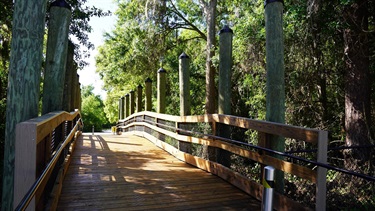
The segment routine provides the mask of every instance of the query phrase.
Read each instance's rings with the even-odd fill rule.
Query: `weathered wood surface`
[[[127,210],[217,210],[260,210],[260,202],[241,191],[219,178],[178,160],[171,155],[160,149],[147,140],[136,136],[124,135],[118,136],[110,134],[101,134],[96,136],[84,135],[78,140],[75,152],[65,179],[59,203],[58,210],[106,210],[110,209]]]

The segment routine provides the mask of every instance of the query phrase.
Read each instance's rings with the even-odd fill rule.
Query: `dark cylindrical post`
[[[218,102],[218,113],[222,114],[231,115],[231,87],[232,51],[232,45],[233,31],[226,25],[219,32],[220,36],[219,41],[219,79]],[[230,167],[231,159],[231,153],[225,150],[219,149],[217,152],[217,161],[226,167]],[[226,138],[230,138],[230,128],[223,124],[217,124],[217,135]]]
[[[130,115],[134,114],[135,110],[135,94],[134,90],[131,90],[130,93]]]
[[[266,120],[272,122],[285,123],[285,92],[284,69],[284,53],[283,30],[283,0],[266,0],[265,5],[265,15],[266,37],[266,67],[267,71],[266,92]],[[282,152],[285,152],[285,140],[283,137],[275,136],[268,136],[266,142],[266,147]],[[277,170],[275,175],[276,181],[276,191],[283,193],[284,191],[284,176],[283,171]]]
[[[183,52],[179,57],[179,69],[180,101],[180,116],[186,116],[191,114],[190,105],[190,74],[189,65],[190,59],[188,55]],[[181,151],[189,153],[192,151],[192,144],[190,143],[179,141],[178,143],[178,147]],[[191,128],[186,124],[179,124],[178,122],[177,127],[182,129],[185,130],[190,130]],[[178,132],[182,135],[183,133]]]
[[[123,99],[119,98],[118,109],[118,118],[119,120],[122,119],[122,115],[121,117],[122,111],[121,112],[122,107],[122,100]]]
[[[224,26],[220,31],[219,48],[219,57],[220,61],[219,66],[219,89],[218,110],[218,114],[231,114],[231,79],[232,57],[232,42],[233,32],[228,26]]]
[[[74,72],[74,45],[70,40],[68,43],[67,59],[66,62],[65,81],[64,85],[63,104],[63,110],[68,111],[68,112],[72,111],[71,105],[72,91],[71,93],[72,81],[72,74],[76,74]]]
[[[152,107],[152,80],[149,78],[148,77],[145,81],[145,107],[146,111],[151,111]]]
[[[182,53],[179,57],[179,75],[180,95],[180,116],[185,116],[190,115],[191,111],[190,110],[190,77],[189,64],[189,60],[190,60],[188,55],[184,53]]]
[[[79,111],[82,111],[82,105],[81,90],[81,83],[79,83],[78,96],[77,95],[78,99],[78,107]]]
[[[142,110],[142,90],[143,88],[140,84],[137,88],[137,103],[136,108],[137,106],[137,112],[141,112]]]
[[[126,94],[125,97],[125,109],[124,107],[125,111],[125,118],[127,118],[130,114],[130,107],[129,98],[129,94]]]
[[[76,109],[75,104],[75,94],[77,86],[76,84],[77,72],[77,66],[74,62],[73,66],[72,79],[71,78],[72,82],[71,89],[70,88],[71,93],[71,97],[70,104],[71,111],[75,111],[73,110]]]
[[[59,0],[51,3],[50,17],[47,42],[46,61],[43,88],[43,99],[42,114],[45,114],[49,112],[63,109],[63,103],[64,85],[67,55],[68,41],[68,37],[71,13],[69,5],[63,0]]]
[[[274,175],[275,169],[271,166],[266,166],[264,169],[264,174],[262,182],[263,188],[264,186],[263,193],[262,202],[262,206],[261,210],[264,211],[272,211],[273,209],[273,204],[274,184]]]
[[[75,103],[74,108],[79,110],[79,103],[80,105],[79,98],[80,86],[79,79],[80,77],[77,73],[76,81],[75,83],[76,87],[74,95],[75,100],[74,101]]]
[[[120,119],[124,119],[125,117],[125,98],[123,95],[120,99],[121,104],[119,105],[121,105],[120,112],[121,112],[120,115]]]
[[[165,70],[162,68],[161,67],[158,71],[157,78],[157,113],[165,113],[166,103],[166,70]]]
[[[17,162],[15,161],[16,151],[16,124],[37,117],[39,104],[41,67],[43,55],[43,41],[47,0],[36,0],[34,1],[7,1],[10,3],[14,2],[14,15],[12,21],[12,33],[10,61],[9,68],[6,110],[6,124],[4,144],[4,158],[2,192],[2,210],[13,210],[34,182],[36,176],[31,167],[26,165],[29,170],[29,175],[24,175],[21,187],[17,187],[17,176],[15,173]],[[23,146],[36,146],[35,140],[23,140]],[[30,209],[34,209],[35,200],[33,200]],[[35,160],[29,159],[29,161],[35,165]]]

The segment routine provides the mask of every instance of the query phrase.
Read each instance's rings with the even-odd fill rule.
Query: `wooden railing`
[[[219,114],[196,116],[174,116],[149,112],[141,112],[132,115],[125,119],[118,122],[117,127],[119,131],[127,132],[132,131],[143,136],[181,160],[219,176],[234,185],[256,198],[261,200],[263,188],[261,184],[254,181],[246,177],[215,161],[205,159],[192,155],[190,150],[185,150],[184,143],[192,143],[224,150],[239,156],[250,159],[263,165],[269,165],[285,172],[316,184],[316,210],[325,210],[326,192],[326,169],[318,166],[316,170],[268,155],[274,151],[260,146],[264,142],[268,135],[275,135],[310,143],[317,145],[318,149],[317,158],[316,162],[326,163],[328,132],[324,131],[293,126],[226,115],[217,115]],[[257,131],[258,135],[258,145],[246,144],[240,140],[232,140],[218,136],[218,125],[224,125]],[[281,194],[276,194],[275,199],[274,208],[278,210],[285,210],[306,209],[302,205],[292,200]],[[212,130],[210,134],[191,132],[192,124],[201,124],[207,122]],[[173,146],[165,142],[165,136],[177,141],[177,146]],[[287,154],[280,152],[281,156]]]
[[[54,184],[62,184],[63,175],[65,174],[70,161],[70,154],[73,149],[76,138],[80,135],[80,131],[83,126],[79,111],[69,113],[61,111],[58,112],[52,112],[37,118],[33,119],[17,124],[16,129],[16,141],[15,145],[16,149],[15,158],[14,198],[14,206],[16,210],[23,210],[27,208],[30,210],[37,210],[54,209],[55,204],[53,195],[62,189]]]

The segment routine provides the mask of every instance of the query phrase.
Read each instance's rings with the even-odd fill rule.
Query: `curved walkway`
[[[80,137],[77,142],[72,161],[64,181],[61,196],[59,201],[58,210],[260,210],[260,202],[221,179],[206,172],[182,162],[171,155],[155,146],[146,139],[128,134],[122,135],[113,135],[109,133],[98,133],[93,136],[87,134]]]

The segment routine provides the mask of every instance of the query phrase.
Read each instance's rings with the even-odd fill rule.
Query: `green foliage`
[[[93,91],[94,87],[91,85],[87,86],[82,87],[82,118],[84,122],[84,131],[87,132],[92,131],[92,128],[94,125],[95,131],[101,131],[105,128],[109,128],[109,124],[108,120],[105,115],[104,110],[104,105],[100,97],[93,94],[92,90]]]

